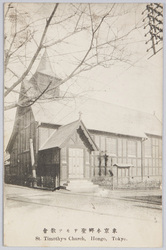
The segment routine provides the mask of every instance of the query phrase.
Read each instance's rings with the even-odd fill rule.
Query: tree
[[[69,72],[61,79],[56,88],[68,81],[72,78],[92,69],[98,66],[109,67],[119,62],[130,63],[130,53],[127,49],[127,45],[130,38],[130,34],[139,28],[136,23],[131,27],[128,28],[123,26],[123,17],[132,11],[132,8],[122,10],[122,6],[118,4],[107,4],[103,5],[89,4],[43,4],[35,4],[31,5],[10,3],[5,5],[5,36],[4,34],[5,44],[4,68],[5,76],[5,91],[4,96],[6,100],[11,93],[19,94],[18,88],[21,82],[27,77],[33,74],[32,70],[41,51],[47,48],[52,48],[56,52],[61,50],[63,45],[65,57],[72,61]],[[10,103],[5,102],[5,110],[11,109],[24,104],[17,101]],[[26,105],[32,105],[48,90],[51,80],[43,92],[34,99],[27,102]],[[70,52],[71,48],[77,47],[81,46],[81,50],[76,53]],[[37,13],[33,13],[33,6]],[[82,43],[83,37],[86,42]],[[23,62],[26,57],[26,63]],[[71,45],[74,40],[75,44]]]

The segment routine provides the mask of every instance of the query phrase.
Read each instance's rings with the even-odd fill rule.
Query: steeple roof
[[[41,59],[37,69],[36,72],[37,72],[47,75],[58,78],[52,68],[49,58],[47,51],[46,49]]]

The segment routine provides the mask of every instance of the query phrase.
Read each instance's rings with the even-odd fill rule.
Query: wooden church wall
[[[107,153],[109,155],[107,165],[109,169],[113,169],[114,176],[116,177],[117,172],[116,167],[112,167],[114,163],[128,163],[134,166],[130,170],[130,174],[131,178],[136,179],[141,179],[143,174],[144,177],[162,176],[162,138],[160,137],[149,135],[147,139],[141,143],[141,139],[134,137],[116,135],[107,133],[97,132],[92,131],[91,134],[92,138],[103,153]],[[99,171],[99,153],[95,151],[92,155],[92,166],[94,166],[94,175],[98,175]],[[119,178],[128,177],[128,170],[122,169],[119,173]],[[105,166],[104,158],[102,158],[101,163],[102,166]],[[102,167],[102,172],[104,176],[104,167]]]
[[[60,175],[61,181],[65,181],[69,179],[69,148],[78,148],[83,149],[83,153],[84,157],[83,159],[84,173],[84,178],[88,178],[87,179],[91,178],[91,154],[84,144],[82,140],[80,138],[78,133],[76,131],[71,138],[67,141],[65,146],[61,149],[61,160]]]
[[[115,177],[116,177],[116,167],[112,167],[114,163],[128,163],[134,165],[130,170],[130,176],[134,179],[141,178],[142,176],[149,178],[158,176],[161,177],[162,173],[162,138],[156,136],[148,135],[148,140],[145,140],[142,144],[141,139],[134,137],[117,135],[108,133],[104,133],[100,131],[91,131],[90,132],[92,138],[103,153],[107,153],[109,155],[107,165],[107,169],[112,169]],[[20,120],[16,129],[17,131],[11,151],[11,162],[10,173],[11,175],[20,177],[21,181],[27,178],[31,173],[30,142],[30,138],[33,139],[34,150],[37,163],[37,157],[38,149],[58,127],[58,125],[43,125],[37,128],[37,124],[35,121],[31,108],[29,108],[20,113]],[[88,179],[99,175],[99,156],[98,152],[89,152],[77,132],[76,132],[61,150],[60,155],[61,161],[60,176],[61,180],[67,180],[68,178],[69,160],[68,162],[69,154],[69,148],[82,148],[84,151],[84,177]],[[124,178],[128,176],[128,170],[122,169],[124,170],[119,171],[119,178]],[[105,173],[105,167],[104,169],[105,162],[103,157],[101,160],[102,172],[103,176]],[[38,134],[36,134],[36,130],[38,130]],[[55,162],[50,163],[54,164]]]
[[[61,149],[60,154],[61,163],[59,164],[61,164],[60,167],[60,177],[61,181],[67,181],[68,179],[68,147],[66,147],[67,145]]]
[[[38,186],[46,187],[50,188],[54,188],[58,186],[59,186],[60,168],[60,149],[56,148],[52,148],[52,149],[45,150],[43,151],[39,151],[38,155],[37,170],[36,168],[37,176],[37,180]]]
[[[59,169],[60,159],[60,149],[56,148],[51,148],[53,149],[48,149],[43,151],[39,151],[38,158],[37,174],[41,176],[43,176],[50,175],[55,176],[57,172],[57,166]],[[52,173],[50,172],[52,171]],[[52,167],[52,170],[51,169]]]
[[[92,177],[93,171],[92,173],[91,160],[91,152],[86,148],[84,151],[85,166],[85,178],[89,179],[90,178]]]
[[[10,153],[11,157],[11,168],[10,174],[18,176],[21,182],[28,177],[31,173],[31,168],[30,147],[30,139],[33,139],[34,150],[36,156],[36,125],[31,109],[27,109],[26,111],[24,108],[24,113],[21,113],[19,117],[16,118],[19,119],[18,127],[16,128],[17,132],[17,134],[14,140],[14,142]]]
[[[116,169],[117,168],[112,166],[116,163],[128,164],[127,163],[134,165],[134,168],[131,168],[131,175],[134,176],[140,176],[141,178],[141,139],[133,137],[126,136],[122,136],[108,133],[96,132],[92,131],[91,134],[92,137],[99,148],[103,153],[104,156],[105,152],[108,155],[107,168],[113,170],[114,175],[115,177],[117,173]],[[92,156],[92,161],[95,167],[95,172],[94,170],[95,175],[97,175],[99,171],[99,153],[95,152]],[[119,176],[122,177],[127,177],[128,175],[128,170],[126,169],[122,169],[124,170],[119,171]],[[105,174],[105,162],[104,157],[101,157],[101,160],[102,174]]]
[[[150,177],[161,176],[162,174],[162,138],[160,137],[149,135],[148,136],[148,140],[145,140],[143,144],[144,152],[143,156],[144,170],[144,176],[148,178]]]

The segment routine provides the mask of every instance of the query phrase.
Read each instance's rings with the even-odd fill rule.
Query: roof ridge
[[[88,137],[89,142],[93,148],[98,149],[97,145],[95,143],[89,133],[87,129],[81,120],[77,120],[69,124],[66,124],[70,126],[69,128],[65,125],[66,126],[61,126],[56,132],[51,134],[51,135],[47,140],[39,149],[39,151],[45,150],[49,148],[53,148],[57,147],[62,148],[65,144],[65,143],[71,139],[73,134],[79,127],[80,126],[84,132],[87,138]]]
[[[81,121],[79,120],[80,119],[76,120],[67,124],[63,125],[60,125],[60,128],[59,126],[58,130],[65,127],[77,122]]]
[[[128,109],[134,111],[135,111],[146,114],[153,116],[154,116],[154,115],[148,112],[143,111],[136,109],[125,106],[124,106],[117,104],[106,101],[100,100],[101,99],[91,98],[86,98],[89,99],[99,101],[104,103],[113,105],[119,107],[126,109]]]

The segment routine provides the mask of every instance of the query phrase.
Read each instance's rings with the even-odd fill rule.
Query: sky
[[[112,32],[120,35],[137,24],[140,28],[133,31],[129,36],[127,41],[123,41],[123,46],[125,46],[125,53],[131,54],[129,57],[129,62],[122,63],[122,62],[105,67],[99,66],[89,71],[87,71],[75,77],[63,85],[61,89],[65,91],[68,87],[68,91],[76,94],[83,95],[90,98],[95,98],[107,102],[153,114],[154,113],[162,121],[162,80],[163,71],[162,50],[148,60],[150,55],[152,55],[152,51],[146,52],[149,46],[145,44],[147,38],[144,37],[146,30],[141,27],[143,24],[143,17],[142,12],[145,8],[145,4],[122,4],[118,7],[119,13],[126,13],[117,18],[117,20],[111,19],[112,24]],[[51,47],[47,49],[53,69],[59,77],[63,79],[75,66],[75,62],[79,60],[84,52],[77,52],[79,51],[86,50],[89,44],[89,33],[83,31],[83,34],[72,37],[68,39],[67,43],[59,44],[55,47]],[[35,28],[35,37],[36,41],[40,37],[41,33],[39,32],[43,24],[43,18],[46,17],[52,8],[52,4],[38,4],[36,5],[28,3],[30,4],[22,4],[19,10],[23,12],[26,10],[28,17],[33,20],[41,18],[42,19]],[[10,136],[13,125],[15,113],[15,109],[5,112],[5,132],[6,144]],[[57,29],[51,28],[48,34],[47,41],[49,42],[55,35],[59,38],[65,34],[67,25],[66,23],[63,27],[61,26]],[[24,66],[28,65],[29,59],[33,53],[32,44],[26,48],[26,55],[25,50],[21,52],[22,59],[24,62]],[[41,57],[44,51],[41,51],[31,71],[31,73],[28,77],[30,78],[35,71],[39,63]],[[70,8],[66,5],[61,5],[59,13],[59,18],[65,15],[65,11],[70,12]],[[24,69],[15,61],[11,66],[21,74]],[[11,102],[17,100],[18,96],[13,93],[8,97],[7,102]],[[101,38],[106,39],[106,25],[101,33]],[[100,14],[100,5],[94,7],[94,13]],[[12,83],[6,81],[7,87]],[[73,23],[69,25],[69,29],[72,27]],[[109,51],[105,53],[111,53]]]

